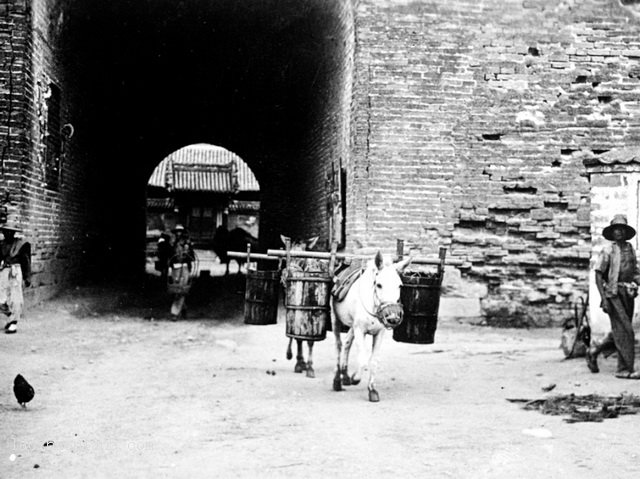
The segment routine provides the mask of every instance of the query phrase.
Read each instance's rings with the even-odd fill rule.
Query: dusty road
[[[17,335],[0,337],[0,478],[54,477],[243,477],[315,477],[554,478],[637,477],[640,472],[640,416],[631,415],[596,423],[568,424],[562,418],[523,410],[505,398],[539,398],[558,393],[640,393],[640,382],[614,379],[615,358],[601,361],[601,374],[591,375],[582,360],[563,361],[557,330],[499,330],[459,323],[451,318],[441,318],[435,345],[405,345],[386,337],[379,379],[380,403],[368,403],[364,384],[339,393],[331,391],[334,354],[332,337],[315,345],[316,380],[293,373],[293,363],[285,359],[286,341],[283,322],[272,326],[247,326],[242,323],[242,296],[214,282],[194,296],[189,320],[175,322],[167,321],[168,300],[148,290],[145,294],[83,291],[31,308]],[[37,388],[34,400],[23,410],[12,394],[12,380],[20,372]],[[542,386],[557,384],[551,393],[542,392]]]

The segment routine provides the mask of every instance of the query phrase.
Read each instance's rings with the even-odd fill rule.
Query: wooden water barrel
[[[292,338],[316,341],[325,340],[327,327],[330,322],[330,294],[332,282],[331,274],[325,272],[288,270],[285,284],[285,299],[284,304],[286,311],[286,335]]]
[[[244,312],[244,323],[254,325],[268,325],[277,323],[278,303],[278,297],[281,275],[279,270],[266,271],[249,269],[246,275],[246,282]]]
[[[442,272],[436,273],[426,273],[418,272],[413,273],[402,274],[401,300],[404,310],[404,318],[401,324],[393,330],[393,340],[400,342],[418,344],[433,344],[437,325],[442,277]]]

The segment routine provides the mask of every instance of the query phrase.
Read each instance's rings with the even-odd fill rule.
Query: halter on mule
[[[372,284],[373,293],[374,311],[369,309],[364,301],[362,294],[362,290],[363,284],[360,284],[358,294],[359,292],[359,298],[363,308],[369,315],[377,318],[386,329],[392,329],[398,326],[402,323],[403,315],[403,305],[399,302],[385,302],[380,299],[376,285],[376,276],[374,276],[373,286]]]

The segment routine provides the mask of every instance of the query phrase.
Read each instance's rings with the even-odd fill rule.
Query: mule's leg
[[[313,351],[314,341],[307,341],[308,349],[308,359],[306,363],[306,376],[310,378],[315,378],[315,372],[313,368],[313,364],[312,355]]]
[[[343,358],[341,362],[341,370],[342,384],[347,385],[358,384],[354,383],[348,373],[348,366],[350,350],[353,343],[354,337],[354,332],[353,328],[350,328],[345,339],[345,342],[343,352]]]
[[[377,370],[379,360],[378,360],[381,348],[382,341],[385,331],[384,329],[373,335],[372,344],[372,349],[369,361],[369,371],[370,371],[368,387],[369,395],[369,401],[374,402],[379,402],[379,395],[375,387],[375,377]]]
[[[367,356],[365,345],[365,335],[364,331],[359,328],[355,328],[355,323],[352,328],[354,332],[354,341],[358,350],[358,364],[356,372],[352,375],[351,380],[352,384],[357,385],[361,380],[364,372],[368,369],[368,365]]]
[[[300,373],[304,371],[306,369],[306,365],[304,361],[302,346],[302,340],[300,339],[296,339],[297,351],[296,360],[296,364],[294,368],[294,372],[296,373]]]
[[[293,356],[292,351],[292,346],[293,338],[289,338],[289,341],[286,353],[286,358],[287,360],[291,360]]]
[[[342,391],[341,370],[341,360],[342,346],[341,335],[340,330],[337,323],[338,321],[335,315],[335,312],[332,306],[331,310],[332,328],[334,335],[335,339],[336,355],[337,359],[336,368],[333,381],[333,387],[334,391]]]

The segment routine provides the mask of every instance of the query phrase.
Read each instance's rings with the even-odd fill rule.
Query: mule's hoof
[[[289,360],[291,360],[293,356],[291,351],[287,351],[286,355],[286,359]]]
[[[360,383],[361,379],[355,377],[355,374],[353,374],[350,379],[351,385],[358,385]]]
[[[306,370],[306,365],[303,363],[296,363],[294,370],[295,373],[301,373]]]
[[[336,391],[342,391],[342,383],[339,377],[334,377],[333,384],[333,390]]]
[[[342,374],[342,383],[344,386],[348,386],[352,385],[352,380],[349,376],[348,374],[344,374],[343,376]]]
[[[369,401],[372,402],[379,402],[380,399],[379,396],[378,392],[375,390],[369,390]]]
[[[306,371],[306,376],[309,378],[315,378],[315,373],[313,369],[314,368],[308,367]]]

